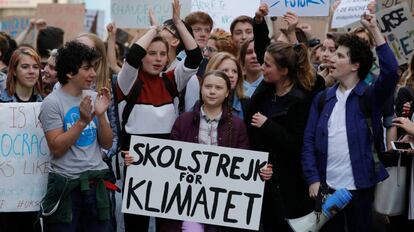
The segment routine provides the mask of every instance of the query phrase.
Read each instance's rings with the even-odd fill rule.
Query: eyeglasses
[[[215,48],[209,46],[205,46],[207,47],[204,47],[203,52],[207,52],[212,53],[217,52],[219,51]]]

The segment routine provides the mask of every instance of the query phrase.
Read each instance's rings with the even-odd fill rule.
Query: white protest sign
[[[367,9],[368,4],[373,0],[342,0],[341,2],[334,13],[332,19],[332,28],[341,28],[358,21],[360,20],[361,16]]]
[[[253,17],[260,4],[260,0],[192,0],[192,4],[191,11],[202,11],[207,13],[211,16],[214,21],[214,28],[221,28],[225,30],[230,31],[230,25],[233,20],[237,17],[241,15],[245,15]]]
[[[274,16],[280,16],[284,15],[287,11],[291,11],[295,13],[299,16],[329,16],[329,10],[330,0],[261,0],[262,3],[266,3],[269,7],[269,15]]]
[[[129,166],[127,170],[122,208],[122,212],[188,221],[194,221],[203,223],[242,228],[252,230],[258,230],[259,226],[264,187],[264,182],[260,178],[259,173],[261,168],[265,167],[268,153],[191,143],[157,139],[137,136],[131,136],[130,154],[134,157],[135,163]]]
[[[172,18],[172,1],[170,0],[111,0],[111,16],[112,20],[116,23],[119,28],[148,28],[150,25],[148,13],[151,8],[159,23],[162,24],[166,20]],[[190,11],[191,5],[191,0],[180,0],[181,8],[181,17],[185,17]]]
[[[414,21],[409,10],[408,4],[405,2],[402,4],[398,5],[385,9],[381,11],[376,14],[378,24],[382,34],[386,36],[387,41],[394,53],[398,61],[399,65],[406,64],[411,57],[414,50]]]
[[[39,204],[43,197],[46,191],[47,177],[47,173],[50,159],[48,146],[38,118],[41,103],[0,103],[0,110],[0,189],[0,212],[35,211],[39,210]]]

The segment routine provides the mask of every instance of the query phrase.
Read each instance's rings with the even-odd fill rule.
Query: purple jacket
[[[232,131],[231,142],[230,144],[228,133],[228,123],[227,116],[228,112],[227,107],[223,107],[222,117],[219,122],[218,127],[218,145],[220,146],[236,148],[245,149],[249,149],[249,140],[247,134],[246,128],[244,123],[239,117],[232,115]],[[187,142],[198,143],[199,128],[200,122],[200,105],[196,104],[194,111],[190,112],[186,112],[179,116],[176,120],[174,124],[170,135],[171,139],[176,140]]]

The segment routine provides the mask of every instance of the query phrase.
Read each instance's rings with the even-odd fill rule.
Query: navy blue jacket
[[[361,189],[371,187],[389,176],[381,164],[380,169],[376,172],[373,158],[372,143],[375,142],[375,146],[379,149],[382,137],[381,109],[385,102],[394,92],[399,78],[397,73],[398,65],[396,58],[387,43],[376,48],[379,60],[380,68],[380,74],[377,81],[369,87],[364,81],[360,81],[352,91],[347,100],[346,105],[346,128],[352,169],[355,181],[355,185],[357,189]],[[320,92],[313,101],[304,136],[304,142],[302,154],[302,166],[306,181],[309,185],[318,181],[325,182],[326,178],[328,143],[328,120],[337,101],[336,92],[339,85],[338,83],[327,90],[324,107],[320,115],[318,107],[321,94]],[[365,116],[361,109],[359,98],[363,96],[371,106],[371,116],[373,131],[372,136],[366,122]]]

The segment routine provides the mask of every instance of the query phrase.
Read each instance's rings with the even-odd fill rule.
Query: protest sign
[[[387,41],[394,53],[398,61],[399,65],[406,64],[411,57],[414,50],[414,27],[413,29],[414,22],[409,9],[408,5],[405,1],[403,4],[398,5],[385,9],[381,11],[376,14],[378,24],[382,34],[385,35]]]
[[[342,28],[348,25],[358,21],[360,20],[361,16],[367,9],[368,4],[372,0],[342,0],[341,2],[334,13],[332,19],[332,28]]]
[[[64,40],[68,41],[74,38],[79,34],[84,31],[84,24],[85,8],[83,4],[38,4],[36,12],[36,18],[42,18],[46,20],[48,26],[53,26],[61,28],[64,32]]]
[[[171,0],[142,0],[138,1],[134,0],[111,0],[111,16],[112,20],[116,23],[119,28],[148,28],[150,25],[148,13],[151,8],[154,14],[157,18],[159,24],[172,17],[172,7]],[[191,0],[180,0],[181,8],[181,17],[185,17],[190,11],[191,5]]]
[[[253,17],[260,4],[260,0],[192,0],[191,12],[199,11],[203,11],[209,14],[214,20],[214,28],[221,28],[225,30],[230,31],[230,25],[233,20],[237,17],[241,15],[245,15]]]
[[[0,110],[0,189],[0,212],[39,211],[39,204],[43,197],[46,191],[47,177],[47,173],[50,159],[48,146],[40,123],[38,119],[41,103],[0,103]]]
[[[95,34],[102,39],[104,39],[104,29],[105,31],[104,18],[105,12],[102,10],[97,10],[87,9],[85,14],[84,23],[84,31],[87,32],[93,33]]]
[[[266,166],[268,153],[238,149],[150,138],[138,136],[132,136],[131,140],[130,153],[134,158],[135,162],[128,167],[125,182],[124,195],[122,205],[122,212],[189,221],[255,230],[259,230],[259,225],[264,186],[264,181],[259,178],[260,169]]]
[[[274,16],[280,16],[284,15],[287,11],[291,11],[295,13],[299,16],[329,16],[329,8],[330,0],[261,0],[262,3],[266,3],[269,7],[269,15]]]
[[[1,31],[5,32],[15,38],[24,30],[29,27],[31,17],[27,16],[9,16],[1,19],[1,23],[0,28]],[[33,29],[32,32],[27,36],[25,41],[23,41],[23,43],[32,44],[34,40],[35,34]]]

